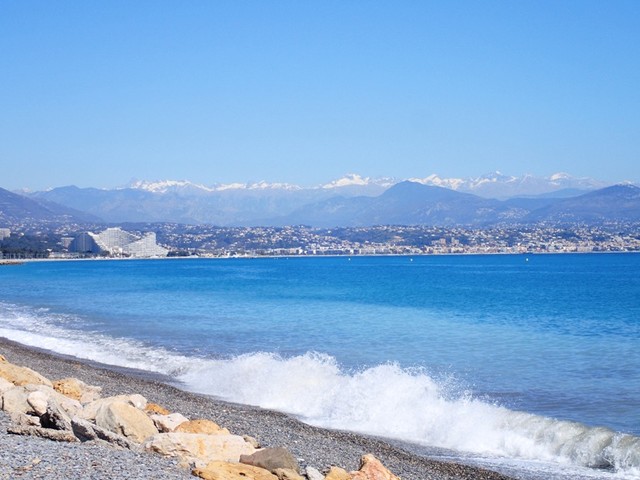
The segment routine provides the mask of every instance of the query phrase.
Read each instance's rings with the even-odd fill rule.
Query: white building
[[[79,252],[88,252],[95,253],[106,252],[113,256],[126,256],[139,258],[150,257],[166,257],[169,250],[156,244],[156,234],[151,232],[140,236],[125,231],[115,226],[97,234],[90,232],[80,234],[72,244],[70,249]]]

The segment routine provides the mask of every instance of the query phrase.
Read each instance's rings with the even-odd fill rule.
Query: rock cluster
[[[31,435],[63,442],[105,441],[117,447],[140,451],[155,452],[166,456],[177,457],[182,465],[191,469],[194,475],[204,479],[219,480],[400,480],[371,455],[362,456],[360,470],[350,472],[333,465],[323,473],[311,466],[302,469],[294,456],[284,448],[261,448],[255,438],[234,434],[209,419],[189,419],[179,413],[173,413],[138,394],[101,397],[101,387],[88,385],[74,377],[51,381],[29,368],[11,364],[0,354],[0,408],[11,416],[12,424],[7,431],[12,434]]]

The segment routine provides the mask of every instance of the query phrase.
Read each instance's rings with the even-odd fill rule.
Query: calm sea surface
[[[586,468],[581,475],[637,478],[640,465],[640,285],[640,254],[608,255],[541,255],[239,259],[43,262],[0,268],[0,336],[77,357],[169,374],[186,388],[235,401],[286,411],[312,424],[365,432],[487,459]]]

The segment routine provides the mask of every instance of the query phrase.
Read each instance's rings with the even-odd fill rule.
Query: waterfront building
[[[79,234],[70,244],[69,250],[73,252],[97,254],[106,253],[111,256],[121,256],[141,258],[148,257],[166,257],[169,250],[156,244],[156,234],[152,232],[147,233],[141,236],[125,231],[118,227],[114,227],[107,229],[100,233],[87,232]]]

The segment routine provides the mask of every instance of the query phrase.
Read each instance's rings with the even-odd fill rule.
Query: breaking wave
[[[47,312],[0,303],[0,336],[28,345],[101,363],[170,375],[191,391],[213,395],[221,399],[286,412],[314,425],[365,433],[418,444],[497,458],[527,460],[601,469],[616,473],[616,477],[640,478],[640,438],[601,427],[595,427],[511,410],[457,389],[445,380],[436,379],[423,369],[405,369],[394,363],[383,364],[355,371],[345,371],[333,356],[313,352],[286,358],[270,353],[258,352],[222,359],[189,357],[161,348],[153,348],[135,341],[75,330],[64,317]]]

